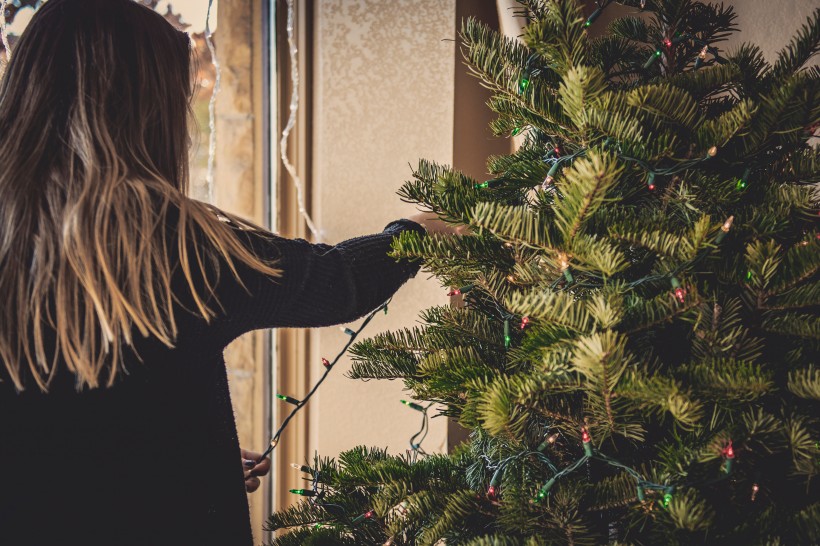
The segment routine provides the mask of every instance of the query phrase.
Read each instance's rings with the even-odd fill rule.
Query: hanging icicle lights
[[[209,103],[209,142],[207,168],[206,182],[207,186],[207,199],[210,204],[214,205],[214,188],[215,162],[217,141],[215,108],[217,98],[221,88],[221,67],[217,55],[213,39],[213,34],[210,23],[214,0],[209,0],[205,25],[205,39],[215,71],[215,80],[214,85]]]
[[[306,208],[302,182],[294,166],[290,161],[287,154],[288,139],[291,131],[295,126],[299,103],[299,75],[297,57],[297,49],[294,39],[294,0],[287,0],[287,21],[286,26],[290,60],[292,91],[289,109],[289,118],[282,132],[280,143],[280,154],[283,165],[289,174],[296,190],[297,204],[299,213],[304,219],[316,242],[321,240],[320,233]]]

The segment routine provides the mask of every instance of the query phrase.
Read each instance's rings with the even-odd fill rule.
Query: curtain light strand
[[[215,163],[217,140],[215,107],[217,98],[221,88],[221,66],[218,59],[215,46],[212,38],[213,34],[210,26],[210,22],[213,5],[214,0],[209,0],[206,18],[205,31],[205,40],[210,53],[213,66],[215,70],[215,80],[209,104],[209,142],[206,180],[208,196],[208,202],[213,205],[215,200],[214,193]]]
[[[306,208],[302,182],[295,168],[289,159],[287,154],[288,138],[295,125],[299,104],[299,74],[297,60],[297,49],[294,39],[294,0],[287,0],[287,39],[289,48],[291,71],[292,91],[289,109],[289,117],[287,123],[282,132],[280,143],[280,154],[282,163],[290,176],[295,188],[299,214],[303,217],[316,242],[321,240],[320,234]]]

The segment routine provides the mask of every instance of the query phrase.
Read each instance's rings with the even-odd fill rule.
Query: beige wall
[[[335,243],[350,237],[381,231],[388,222],[414,213],[413,206],[401,203],[394,192],[411,174],[408,164],[415,165],[420,157],[450,164],[453,160],[453,107],[455,47],[455,0],[374,1],[360,0],[318,0],[315,5],[314,34],[314,210],[326,242]],[[342,377],[349,368],[349,360],[343,360],[318,393],[311,412],[311,446],[327,457],[360,444],[385,447],[395,454],[404,451],[420,424],[420,414],[398,403],[406,397],[399,382],[360,382]],[[366,330],[370,334],[413,325],[419,311],[434,304],[447,304],[444,289],[421,274],[396,293],[387,316],[379,315]],[[347,338],[338,328],[326,328],[313,334],[313,374],[322,372],[318,358],[334,356]],[[429,452],[446,450],[446,424],[443,419],[434,419],[424,448]]]
[[[744,42],[751,42],[757,44],[761,49],[767,61],[772,63],[776,60],[777,54],[782,48],[788,44],[798,29],[805,23],[807,18],[820,4],[817,0],[783,0],[775,3],[770,0],[736,0],[732,3],[738,16],[737,21],[740,31],[720,48],[732,50]]]

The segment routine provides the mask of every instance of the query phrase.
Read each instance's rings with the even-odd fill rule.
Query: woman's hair
[[[172,305],[181,301],[171,288],[172,272],[178,266],[190,290],[196,313],[208,321],[217,314],[209,307],[220,260],[236,275],[234,260],[274,277],[280,274],[273,265],[254,256],[238,239],[235,229],[218,220],[211,207],[188,198],[188,127],[192,89],[190,38],[152,10],[132,0],[49,0],[34,16],[16,46],[0,86],[0,298],[0,358],[17,389],[23,391],[26,367],[40,389],[46,391],[61,359],[76,376],[78,387],[112,385],[122,364],[123,344],[133,346],[133,335],[153,336],[172,348],[178,334]]]

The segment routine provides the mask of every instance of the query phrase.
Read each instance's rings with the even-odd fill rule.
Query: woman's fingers
[[[261,483],[257,476],[263,476],[269,473],[271,466],[271,462],[270,458],[265,458],[260,461],[262,454],[255,452],[241,449],[241,454],[246,491],[249,493],[256,491],[259,487]]]
[[[246,492],[251,493],[257,490],[261,484],[259,478],[255,476],[253,471],[245,470],[244,473],[244,477]]]
[[[260,482],[259,478],[255,477],[251,477],[245,480],[246,492],[251,493],[255,491],[259,488],[261,482]]]
[[[269,473],[271,466],[271,460],[267,457],[261,461],[257,462],[262,455],[263,454],[259,453],[241,449],[241,456],[244,461],[252,461],[256,464],[243,464],[244,470],[250,470],[254,476],[261,476]]]
[[[271,466],[271,462],[270,458],[265,458],[260,462],[255,465],[252,470],[252,473],[257,476],[261,476],[266,475],[269,473]],[[259,460],[258,459],[253,460]]]

